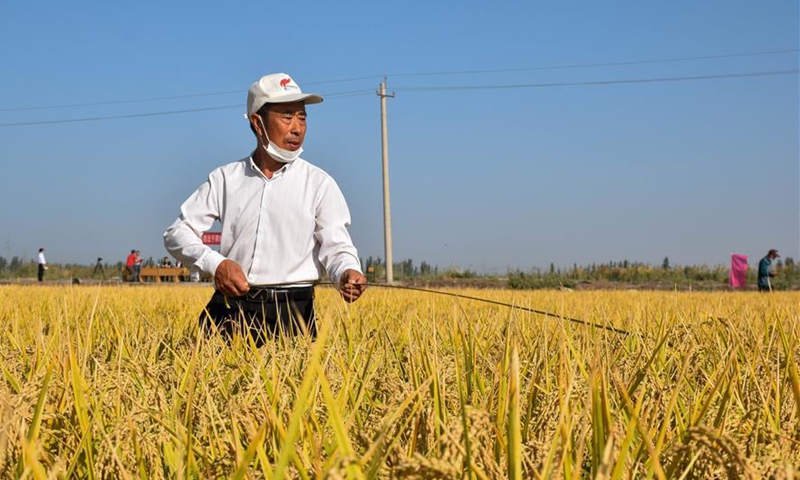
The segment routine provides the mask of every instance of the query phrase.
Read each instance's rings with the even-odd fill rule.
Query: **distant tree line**
[[[666,256],[660,266],[642,262],[625,260],[594,263],[583,266],[575,264],[568,268],[556,267],[552,262],[547,269],[534,268],[528,271],[514,270],[507,273],[507,286],[516,289],[557,288],[574,288],[583,283],[608,282],[622,286],[651,286],[655,288],[664,288],[693,286],[699,288],[724,288],[729,283],[729,267],[724,265],[673,265]],[[474,279],[483,276],[473,270],[454,267],[442,269],[423,260],[417,264],[411,258],[394,262],[393,275],[395,280]],[[800,289],[800,266],[791,256],[775,261],[776,276],[771,281],[776,290]],[[10,260],[0,255],[0,279],[36,278],[37,265],[35,260],[27,260],[14,255]],[[51,280],[100,277],[95,270],[95,264],[51,264],[44,278]],[[361,260],[362,267],[370,282],[380,282],[386,277],[386,263],[379,257],[370,256]],[[117,277],[122,267],[122,261],[113,264],[103,263],[106,279]],[[754,287],[756,283],[757,262],[747,270],[747,283]],[[496,276],[482,275],[486,277],[498,278]]]
[[[618,284],[643,285],[651,285],[658,288],[673,286],[722,287],[729,284],[729,266],[719,265],[714,266],[699,265],[673,266],[666,256],[659,267],[648,263],[625,260],[615,261],[600,264],[592,263],[581,267],[576,264],[566,269],[557,268],[551,263],[549,269],[545,270],[535,268],[527,272],[519,271],[510,272],[508,276],[509,287],[517,289],[575,287],[582,283],[588,283],[602,281]],[[783,260],[779,259],[775,265],[776,276],[772,280],[773,288],[780,290],[793,289],[800,286],[800,268],[790,256]],[[755,286],[757,279],[757,264],[748,268],[746,277],[748,284]]]
[[[397,262],[393,262],[393,276],[395,280],[401,281],[405,279],[448,278],[475,278],[481,276],[476,272],[469,269],[463,269],[456,267],[452,267],[441,271],[438,266],[434,266],[424,260],[417,264],[414,263],[413,259],[406,259]],[[386,265],[384,261],[381,257],[377,257],[369,256],[366,260],[361,259],[362,268],[370,282],[379,281],[386,277]]]

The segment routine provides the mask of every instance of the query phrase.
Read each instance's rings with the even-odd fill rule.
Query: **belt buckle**
[[[247,300],[254,301],[258,301],[262,302],[268,300],[269,296],[268,295],[268,291],[265,289],[260,289],[252,289],[247,292],[246,295]]]

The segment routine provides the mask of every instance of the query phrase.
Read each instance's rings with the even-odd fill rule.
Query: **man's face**
[[[267,118],[262,119],[266,128],[269,139],[279,147],[291,151],[296,151],[302,146],[306,131],[306,114],[305,105],[301,102],[275,104],[271,105],[267,114]]]

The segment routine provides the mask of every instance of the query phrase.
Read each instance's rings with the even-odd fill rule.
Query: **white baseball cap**
[[[271,103],[289,103],[301,101],[307,104],[314,104],[322,102],[323,98],[320,95],[311,93],[303,93],[298,85],[288,74],[282,73],[276,73],[261,77],[259,80],[252,84],[248,92],[247,105],[247,111],[248,115],[257,112],[264,104]]]

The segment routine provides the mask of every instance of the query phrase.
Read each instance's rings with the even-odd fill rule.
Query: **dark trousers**
[[[314,293],[313,286],[301,289],[259,291],[255,290],[241,297],[225,297],[219,292],[215,292],[199,319],[200,326],[208,335],[218,331],[226,340],[232,339],[235,335],[252,336],[257,347],[262,346],[266,341],[279,335],[294,335],[308,333],[313,339],[316,335],[316,320],[314,308]]]
[[[42,282],[45,269],[43,264],[38,264],[38,270],[37,277],[39,282]]]

